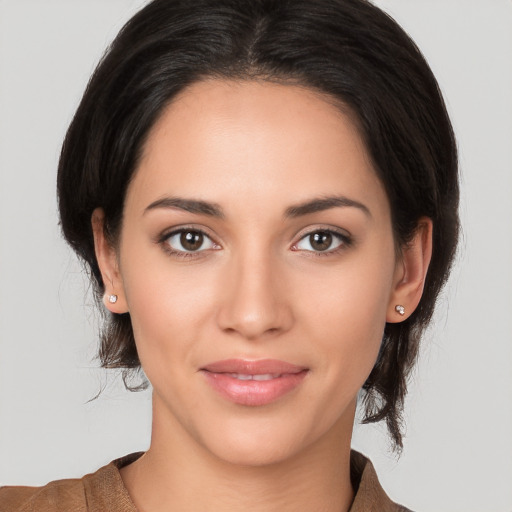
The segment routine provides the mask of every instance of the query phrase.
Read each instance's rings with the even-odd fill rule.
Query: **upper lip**
[[[235,359],[228,359],[210,363],[200,369],[214,373],[234,373],[246,375],[281,374],[293,374],[298,373],[307,369],[305,367],[289,363],[284,361],[272,359],[253,360]]]

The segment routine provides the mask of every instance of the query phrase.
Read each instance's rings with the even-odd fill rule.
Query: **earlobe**
[[[104,288],[103,303],[107,309],[113,313],[126,313],[128,310],[124,294],[124,290],[115,249],[107,238],[104,228],[104,212],[102,208],[96,208],[92,214],[91,221],[94,239],[95,253],[102,277]]]
[[[426,277],[432,254],[432,240],[433,224],[431,218],[423,217],[419,220],[414,236],[411,241],[401,249],[401,258],[396,268],[394,286],[389,300],[386,321],[390,323],[396,323],[405,320],[414,312],[420,301],[423,291]]]

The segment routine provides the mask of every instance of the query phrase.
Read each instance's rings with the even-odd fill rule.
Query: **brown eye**
[[[345,245],[350,245],[350,237],[328,230],[317,230],[319,231],[312,232],[304,236],[292,249],[297,250],[319,253],[324,252],[333,252],[338,248]]]
[[[329,249],[332,245],[333,237],[331,233],[327,232],[317,232],[310,235],[309,236],[311,246],[314,250],[319,251],[324,251]]]
[[[180,242],[183,248],[187,251],[196,251],[201,248],[204,238],[203,234],[199,232],[191,231],[186,232],[182,232],[180,236]]]
[[[216,246],[212,240],[205,234],[198,230],[186,229],[182,229],[171,234],[165,239],[165,243],[176,253],[186,253],[199,252],[210,249],[216,248]]]

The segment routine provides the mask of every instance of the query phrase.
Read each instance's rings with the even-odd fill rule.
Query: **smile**
[[[276,401],[296,389],[303,381],[308,372],[307,368],[276,360],[247,361],[243,360],[233,359],[212,363],[201,369],[209,386],[227,400],[239,405],[252,406],[263,406]]]

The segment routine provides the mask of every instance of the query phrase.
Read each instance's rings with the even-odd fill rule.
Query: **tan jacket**
[[[137,459],[142,454],[138,453],[121,458],[80,479],[69,479],[54,481],[42,487],[0,487],[0,512],[137,512],[120,476],[119,469]],[[370,461],[354,450],[351,455],[351,476],[356,495],[349,512],[406,512],[409,510],[394,503],[389,499],[380,485],[374,469]]]

